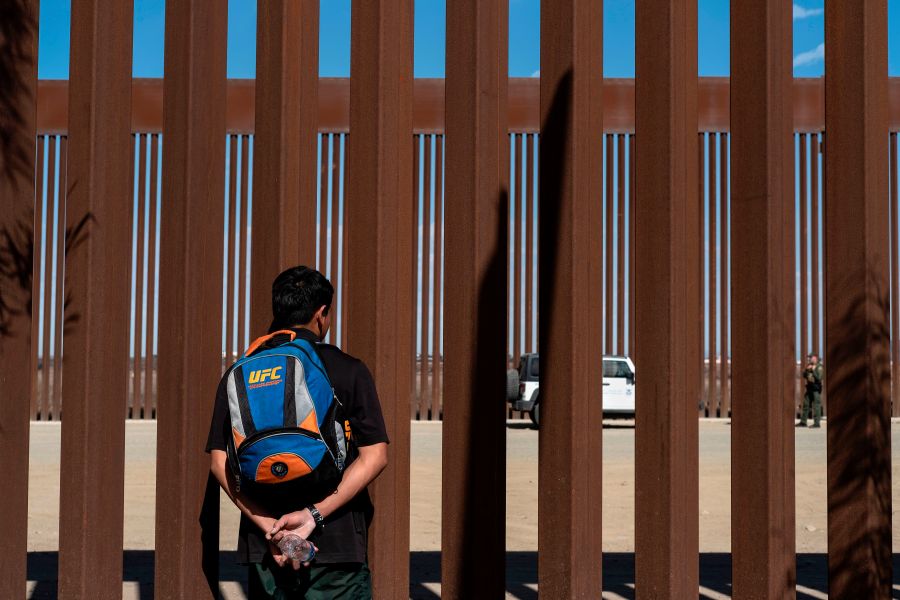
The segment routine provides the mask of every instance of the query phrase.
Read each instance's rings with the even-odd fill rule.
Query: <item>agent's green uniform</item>
[[[813,411],[813,427],[819,427],[822,414],[821,392],[823,387],[824,375],[824,368],[821,363],[817,363],[814,367],[805,369],[802,376],[806,384],[806,388],[802,405],[802,411],[800,417],[800,425],[805,427],[808,415],[811,407]]]

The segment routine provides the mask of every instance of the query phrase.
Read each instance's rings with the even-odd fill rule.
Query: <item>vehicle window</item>
[[[525,366],[526,368],[527,360],[525,357],[521,357],[519,361],[518,372],[519,370],[519,375],[520,379],[524,379],[526,375]]]
[[[538,378],[539,376],[539,356],[536,356],[531,359],[530,364],[530,373],[531,377]]]
[[[631,376],[631,371],[626,362],[618,360],[603,360],[603,377],[614,378],[627,378]]]

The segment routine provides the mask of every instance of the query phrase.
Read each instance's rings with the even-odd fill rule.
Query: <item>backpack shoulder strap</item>
[[[286,335],[290,337],[287,341],[272,345],[281,345],[282,343],[291,342],[296,338],[296,333],[290,330],[281,330],[262,336],[254,340],[247,349],[244,354],[244,358],[250,356],[267,345],[277,337]]]

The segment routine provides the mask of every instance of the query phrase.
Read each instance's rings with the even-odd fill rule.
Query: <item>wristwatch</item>
[[[318,510],[315,506],[311,504],[307,508],[314,519],[317,527],[320,527],[324,529],[324,519]]]

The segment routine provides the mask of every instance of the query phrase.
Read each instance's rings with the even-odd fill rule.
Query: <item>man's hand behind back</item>
[[[316,522],[307,508],[290,513],[283,516],[274,523],[270,531],[266,532],[266,537],[269,542],[273,557],[279,566],[284,566],[290,559],[282,554],[277,544],[287,535],[297,535],[307,540],[316,527]],[[295,570],[299,568],[301,563],[295,560],[290,562]],[[309,566],[309,563],[303,563],[303,566]]]

